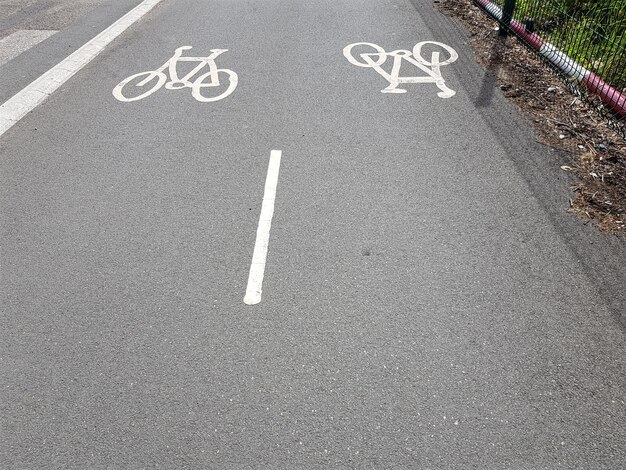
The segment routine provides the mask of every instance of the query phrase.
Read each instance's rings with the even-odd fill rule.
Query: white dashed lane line
[[[252,260],[248,280],[246,293],[244,299],[244,303],[250,305],[254,305],[261,302],[262,292],[262,286],[264,275],[269,244],[271,224],[273,219],[275,200],[282,153],[280,150],[272,150],[268,167],[263,199]]]

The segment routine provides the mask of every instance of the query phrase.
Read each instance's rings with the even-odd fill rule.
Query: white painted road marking
[[[0,137],[3,134],[42,102],[68,80],[104,50],[106,46],[163,0],[144,0],[144,1],[65,59],[38,78],[0,106]]]
[[[440,67],[455,62],[458,58],[458,53],[451,47],[443,43],[432,41],[424,41],[416,44],[412,52],[408,50],[398,50],[388,53],[381,47],[373,43],[361,42],[348,45],[343,49],[343,53],[350,63],[360,67],[373,68],[389,82],[389,86],[380,91],[384,93],[405,93],[407,89],[397,88],[399,84],[420,83],[435,83],[440,90],[438,97],[447,98],[454,96],[456,92],[447,87],[441,73]],[[424,72],[427,76],[405,77],[399,76],[403,59]],[[450,56],[445,60],[440,62],[440,52],[436,51],[432,52],[430,62],[422,56],[422,48],[428,44],[443,48]],[[359,53],[360,60],[354,57],[352,50],[356,47],[366,47],[375,51]],[[388,57],[393,57],[393,62],[391,72],[386,72],[382,67]]]
[[[0,39],[0,65],[4,64],[58,32],[55,30],[19,30],[4,38]]]
[[[271,224],[273,218],[275,199],[282,153],[280,150],[272,150],[268,168],[262,205],[257,232],[256,239],[244,302],[249,305],[257,304],[261,301],[262,287],[269,243]]]
[[[193,48],[190,46],[184,46],[176,49],[174,54],[163,66],[156,70],[142,72],[132,75],[121,82],[113,89],[113,96],[120,101],[127,102],[136,101],[144,98],[159,90],[165,83],[165,88],[171,90],[186,88],[191,88],[193,97],[197,100],[203,102],[210,102],[217,101],[231,94],[237,86],[238,78],[236,73],[228,69],[218,69],[215,62],[216,57],[228,50],[226,49],[211,49],[211,54],[207,57],[182,57],[182,52]],[[156,79],[144,92],[136,96],[128,98],[122,94],[122,89],[132,81],[141,77],[144,78],[137,83],[135,87],[142,87]],[[219,73],[225,74],[229,84],[223,92],[212,97],[202,96],[202,88],[220,87]],[[199,62],[196,66],[182,78],[178,78],[177,69],[178,62]],[[210,71],[201,75],[192,83],[191,78],[206,66]],[[170,81],[166,83],[167,77],[165,70],[169,70]]]

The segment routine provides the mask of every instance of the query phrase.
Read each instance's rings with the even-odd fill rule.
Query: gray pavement
[[[97,7],[111,2],[108,0],[0,0],[0,37],[6,36],[16,30],[61,30],[66,28],[83,16]]]
[[[626,344],[624,330],[626,263],[623,240],[601,234],[565,212],[569,183],[558,171],[559,154],[537,144],[527,124],[501,95],[480,93],[485,74],[474,62],[463,31],[426,2],[356,0],[295,2],[166,0],[0,139],[0,353],[3,383],[0,399],[0,468],[215,468],[618,469],[626,459]],[[158,67],[184,44],[199,54],[223,47],[218,66],[236,71],[240,82],[231,96],[212,104],[196,101],[189,90],[160,90],[141,101],[122,103],[110,93],[123,78]],[[370,41],[392,51],[426,40],[442,41],[460,53],[458,61],[441,69],[454,98],[440,99],[434,84],[406,84],[406,94],[382,94],[386,81],[376,71],[351,65],[341,53],[346,44]],[[262,302],[254,307],[243,304],[269,156],[273,148],[283,152]],[[88,35],[81,20],[61,37],[6,64],[0,96],[12,96],[27,75],[36,73],[35,58],[49,50],[49,60],[62,55],[64,41]],[[105,27],[113,12],[101,10],[88,19]]]

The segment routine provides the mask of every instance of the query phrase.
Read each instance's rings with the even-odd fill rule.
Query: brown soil
[[[570,202],[570,212],[592,221],[604,231],[626,234],[626,140],[612,128],[609,120],[600,116],[598,112],[599,100],[587,97],[581,98],[567,89],[567,84],[532,52],[515,40],[501,38],[496,30],[497,23],[469,0],[435,0],[435,4],[446,14],[458,19],[468,30],[477,61],[496,74],[501,91],[518,106],[535,124],[537,139],[541,143],[567,152],[570,157],[570,162],[560,168],[573,174],[575,182],[572,187],[575,195]]]

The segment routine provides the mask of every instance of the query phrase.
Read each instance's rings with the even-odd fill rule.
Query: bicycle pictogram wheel
[[[191,85],[192,91],[192,96],[197,100],[203,102],[212,102],[220,100],[226,97],[232,93],[236,87],[238,82],[238,76],[234,71],[227,69],[217,69],[216,72],[217,76],[213,78],[213,72],[206,73],[198,77]],[[212,97],[202,95],[202,88],[212,88],[219,87],[220,83],[220,73],[226,74],[226,79],[228,82],[228,86],[224,92]],[[211,78],[207,83],[203,83],[207,78]]]
[[[381,47],[375,44],[366,42],[359,42],[346,46],[343,50],[343,54],[351,64],[361,67],[373,67],[382,65],[385,62],[387,55],[386,51]],[[352,53],[352,49],[359,46],[366,46],[366,51],[358,54],[361,59],[361,61],[354,57]],[[373,56],[379,56],[376,60],[369,60],[364,59],[364,56],[370,58]]]
[[[147,71],[135,74],[128,77],[118,84],[113,90],[113,94],[119,101],[130,102],[140,100],[155,92],[165,84],[167,77],[164,72]],[[144,79],[135,84],[135,88],[144,89],[146,90],[142,93],[136,96],[126,97],[121,91],[126,87],[126,91],[132,88],[125,85],[128,85],[135,80],[140,78],[145,77]],[[147,89],[145,89],[147,85],[149,85]]]
[[[440,42],[432,41],[425,41],[415,44],[413,50],[413,56],[417,61],[423,65],[430,67],[437,67],[441,66],[448,65],[454,62],[458,59],[458,53],[451,47],[447,45]],[[435,57],[439,58],[439,52],[435,51],[437,55],[433,54],[433,58],[429,61],[424,58],[422,54],[422,48],[426,45],[432,45],[440,47],[444,49],[448,53],[449,57],[445,60],[436,62],[433,60]]]

